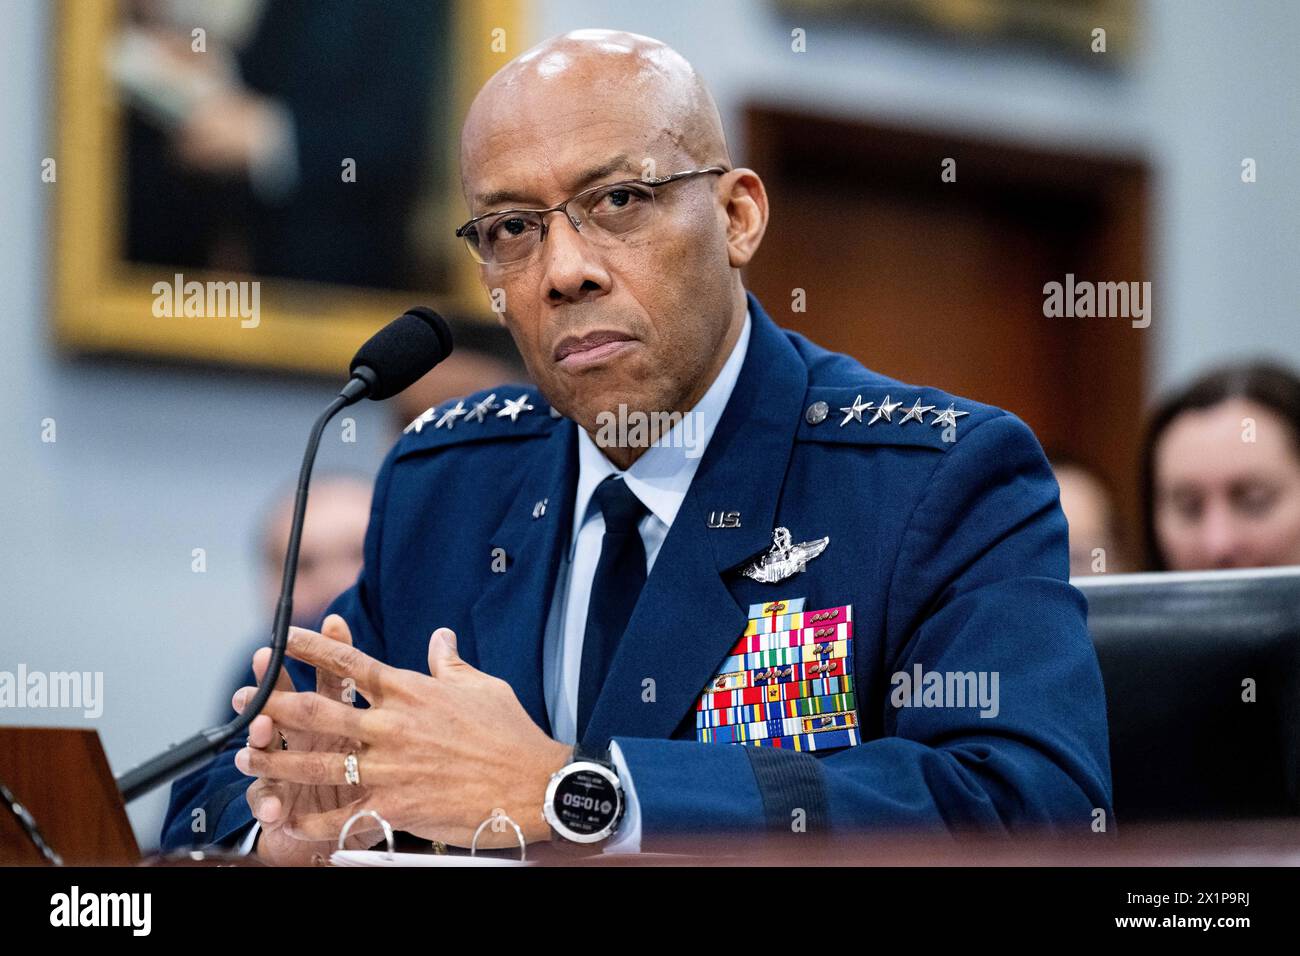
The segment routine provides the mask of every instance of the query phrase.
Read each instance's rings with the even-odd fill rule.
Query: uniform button
[[[817,425],[826,419],[828,414],[829,409],[828,404],[824,401],[816,401],[807,408],[805,416],[807,422],[811,425]]]

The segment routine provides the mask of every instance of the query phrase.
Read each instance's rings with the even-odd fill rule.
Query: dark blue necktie
[[[646,553],[637,525],[647,513],[646,508],[619,476],[609,476],[597,488],[592,497],[604,516],[605,528],[600,555],[590,595],[582,653],[577,714],[577,738],[582,739],[615,653],[646,580]]]

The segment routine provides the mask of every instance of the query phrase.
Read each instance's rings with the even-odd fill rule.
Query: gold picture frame
[[[447,290],[423,292],[385,290],[184,268],[185,281],[259,282],[259,321],[254,329],[231,319],[154,317],[154,284],[171,278],[169,267],[127,261],[121,257],[122,178],[116,165],[121,159],[121,107],[104,69],[104,49],[117,23],[117,4],[60,0],[52,55],[57,66],[56,165],[52,259],[52,306],[54,343],[65,352],[122,354],[153,359],[330,374],[344,368],[361,342],[395,315],[420,302],[462,319],[494,321],[470,255],[453,257]],[[524,0],[455,0],[454,116],[462,116],[477,89],[497,69],[524,49]],[[454,169],[459,130],[443,130],[437,139]],[[447,196],[448,235],[461,211],[458,196]]]
[[[1138,15],[1135,0],[779,0],[778,6],[788,15],[829,19],[844,24],[914,28],[919,32],[974,43],[1008,40],[1025,42],[1056,55],[1108,69],[1131,58],[1137,45]],[[1092,31],[1097,28],[1106,29],[1106,57],[1094,54]]]

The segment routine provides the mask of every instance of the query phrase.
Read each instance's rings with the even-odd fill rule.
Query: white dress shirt
[[[647,576],[651,573],[656,558],[690,486],[709,441],[731,397],[747,352],[752,320],[747,311],[740,336],[714,382],[692,410],[644,452],[626,471],[620,471],[604,454],[584,429],[578,428],[579,471],[574,501],[574,523],[569,545],[562,557],[545,630],[543,665],[544,694],[553,738],[561,743],[575,743],[579,684],[588,606],[604,533],[604,517],[591,500],[596,487],[609,475],[619,475],[648,511],[638,527],[646,553]],[[630,773],[616,742],[611,742],[611,757],[624,790],[625,812],[618,831],[605,847],[605,852],[639,852],[641,839],[640,811]],[[251,850],[259,828],[256,822],[240,848],[245,854]]]
[[[648,575],[682,503],[713,432],[733,392],[747,349],[752,321],[747,313],[742,330],[730,355],[709,389],[689,413],[623,472],[611,463],[584,429],[578,428],[579,471],[575,496],[574,523],[569,549],[562,559],[546,628],[544,652],[544,691],[553,738],[564,743],[575,743],[578,696],[587,612],[604,533],[604,518],[591,499],[597,486],[610,475],[619,475],[648,511],[638,527],[645,550]],[[615,740],[611,745],[611,756],[625,793],[625,813],[618,831],[605,847],[606,852],[638,852],[640,847],[640,812],[631,775]]]

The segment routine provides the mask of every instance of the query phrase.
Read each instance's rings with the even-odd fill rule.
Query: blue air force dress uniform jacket
[[[1032,431],[1006,411],[892,380],[776,326],[751,294],[752,337],[738,380],[631,616],[581,740],[589,752],[617,741],[639,801],[643,849],[686,832],[790,830],[793,812],[803,810],[808,831],[887,828],[1012,830],[1028,826],[1081,833],[1113,815],[1103,686],[1080,593],[1069,585],[1065,524],[1054,479]],[[332,608],[348,620],[356,647],[393,665],[427,673],[428,636],[441,625],[454,629],[465,661],[508,682],[537,724],[550,732],[543,688],[543,633],[564,545],[569,540],[576,480],[576,424],[554,415],[534,389],[513,413],[485,415],[454,428],[412,427],[393,448],[378,474],[361,578]],[[232,766],[242,740],[174,785],[163,845],[232,841],[253,823],[244,793],[251,780]],[[297,687],[315,686],[304,665],[287,660]]]

